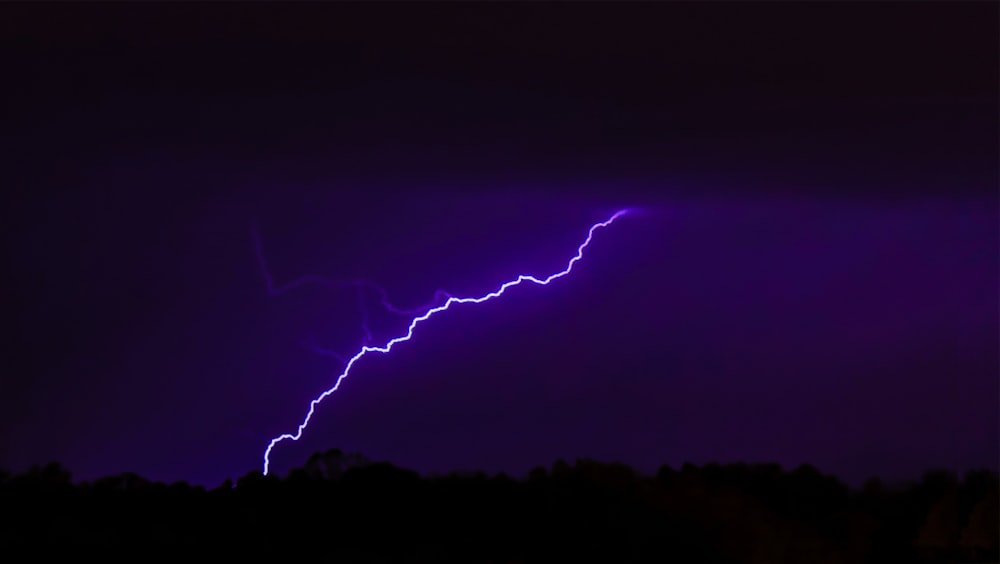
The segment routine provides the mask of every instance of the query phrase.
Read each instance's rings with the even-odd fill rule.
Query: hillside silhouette
[[[163,484],[129,473],[74,484],[70,472],[57,463],[34,467],[21,474],[0,473],[0,545],[45,554],[72,549],[148,556],[158,550],[213,549],[274,554],[305,551],[333,562],[548,562],[591,561],[768,562],[997,562],[998,556],[998,474],[976,469],[960,478],[948,471],[927,471],[919,481],[888,487],[875,477],[856,490],[806,464],[788,471],[775,464],[712,464],[662,468],[653,476],[642,475],[626,465],[581,459],[572,464],[560,460],[550,467],[536,467],[524,478],[473,473],[421,476],[416,472],[334,449],[314,456],[282,479],[255,471],[211,489],[180,482]]]

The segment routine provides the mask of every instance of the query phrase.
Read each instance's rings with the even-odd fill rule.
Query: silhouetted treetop
[[[995,471],[975,469],[960,479],[952,472],[931,469],[915,482],[889,488],[875,477],[856,490],[806,464],[787,471],[775,464],[683,464],[678,470],[665,465],[648,477],[623,464],[585,459],[535,467],[522,479],[475,471],[423,477],[411,470],[333,449],[315,454],[283,478],[254,471],[211,490],[181,482],[162,484],[128,472],[74,485],[69,471],[54,463],[15,474],[0,472],[0,545],[111,550],[132,546],[230,548],[237,544],[278,551],[292,544],[325,546],[330,558],[341,561],[463,561],[524,562],[568,560],[722,562],[989,562],[998,560],[1000,482]]]

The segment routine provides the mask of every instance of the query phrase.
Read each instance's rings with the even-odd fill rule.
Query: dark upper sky
[[[0,378],[0,468],[60,460],[83,479],[122,471],[213,484],[258,467],[270,437],[294,430],[312,399],[341,372],[337,359],[309,351],[310,341],[349,355],[363,339],[356,287],[311,285],[270,297],[254,248],[255,229],[276,284],[304,275],[376,281],[401,307],[426,303],[439,288],[461,296],[482,294],[524,271],[542,276],[563,268],[590,225],[627,206],[638,210],[598,235],[578,271],[549,287],[522,287],[494,303],[453,309],[421,326],[413,340],[384,357],[364,359],[320,410],[300,443],[277,446],[272,461],[283,472],[316,450],[339,447],[426,471],[480,468],[518,473],[563,456],[622,460],[644,470],[691,461],[810,463],[855,482],[867,476],[912,477],[930,467],[998,467],[998,6],[991,3],[740,3],[154,4],[5,4],[0,9],[2,105],[3,363]],[[409,319],[382,311],[371,290],[364,296],[375,343],[400,335]]]

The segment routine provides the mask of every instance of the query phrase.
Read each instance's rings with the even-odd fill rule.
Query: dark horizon
[[[0,467],[16,472],[57,459],[85,480],[131,471],[158,481],[214,485],[257,467],[270,438],[294,431],[314,398],[341,372],[339,361],[318,348],[349,357],[364,341],[366,324],[376,345],[404,332],[409,317],[385,311],[375,286],[309,284],[272,296],[259,257],[277,287],[298,279],[374,282],[403,309],[429,303],[439,289],[461,297],[480,295],[523,273],[543,276],[562,269],[591,225],[626,207],[638,212],[599,234],[573,274],[548,287],[522,287],[496,302],[445,312],[390,355],[363,360],[317,412],[301,442],[280,444],[272,455],[277,473],[335,445],[425,473],[466,468],[519,475],[554,459],[618,460],[644,473],[689,462],[809,464],[856,487],[871,476],[908,481],[935,467],[957,472],[1000,466],[1000,246],[998,242],[998,5],[987,3],[599,3],[7,4],[0,6],[0,51],[5,85],[1,229],[5,260],[0,398]]]
[[[590,465],[625,469],[637,478],[652,479],[660,475],[686,471],[711,472],[720,469],[763,472],[785,476],[807,473],[836,484],[854,494],[874,489],[887,493],[899,493],[919,487],[922,482],[948,479],[958,483],[969,480],[989,479],[1000,484],[1000,473],[990,467],[971,467],[960,472],[946,467],[928,467],[908,476],[890,479],[877,475],[872,475],[857,483],[851,483],[838,476],[808,463],[786,466],[776,462],[710,461],[698,464],[688,461],[677,464],[661,464],[651,471],[645,471],[618,460],[605,460],[583,457],[572,459],[560,458],[531,465],[526,471],[518,473],[495,472],[474,468],[460,468],[423,472],[396,464],[389,460],[369,458],[361,452],[349,452],[334,447],[321,451],[317,451],[284,472],[274,472],[264,475],[260,468],[252,468],[225,478],[218,484],[189,483],[183,480],[157,480],[129,470],[81,479],[71,469],[58,461],[32,465],[18,472],[0,467],[0,485],[40,479],[50,479],[76,487],[93,487],[101,484],[134,483],[187,487],[209,491],[236,488],[242,483],[316,481],[339,479],[346,470],[389,467],[426,480],[457,478],[484,478],[525,482],[563,468]],[[327,476],[322,473],[335,466],[339,469],[337,474]]]
[[[644,475],[623,464],[583,459],[536,467],[524,478],[470,472],[425,476],[408,469],[333,449],[315,455],[285,478],[253,472],[210,489],[181,482],[166,484],[128,473],[73,485],[69,471],[54,463],[13,477],[0,472],[0,497],[6,510],[0,520],[0,547],[27,549],[38,555],[71,549],[82,552],[151,549],[227,549],[232,553],[252,547],[256,555],[279,549],[286,555],[291,546],[307,546],[339,561],[452,561],[527,562],[578,559],[707,562],[807,561],[858,562],[995,562],[998,556],[997,517],[1000,512],[1000,482],[996,472],[978,470],[959,477],[948,471],[927,471],[919,480],[895,487],[873,479],[854,489],[808,465],[789,470],[774,465],[720,464],[663,466],[653,475]]]

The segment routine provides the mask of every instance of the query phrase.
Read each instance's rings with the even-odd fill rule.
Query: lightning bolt
[[[570,273],[576,263],[582,259],[584,251],[589,245],[595,232],[610,225],[616,220],[626,214],[628,210],[624,209],[615,213],[607,220],[593,224],[589,229],[586,237],[564,269],[542,279],[529,275],[519,275],[513,280],[504,283],[496,290],[482,296],[461,298],[449,295],[443,304],[429,308],[411,321],[406,334],[392,339],[382,346],[363,345],[359,351],[347,361],[342,373],[337,377],[333,386],[323,392],[310,402],[308,412],[294,434],[283,434],[271,439],[263,455],[263,475],[267,475],[269,471],[271,453],[276,445],[286,440],[299,441],[315,412],[317,406],[336,391],[358,361],[370,353],[388,354],[396,344],[410,340],[416,327],[434,315],[447,310],[453,305],[472,303],[478,304],[500,297],[510,288],[528,282],[544,286]],[[328,280],[317,277],[304,277],[279,288],[283,292],[300,285],[314,282],[328,284]],[[265,273],[270,294],[276,296],[271,276]],[[258,240],[258,258],[264,263]],[[386,303],[384,290],[380,295]],[[437,293],[435,297],[440,297],[444,293]]]

